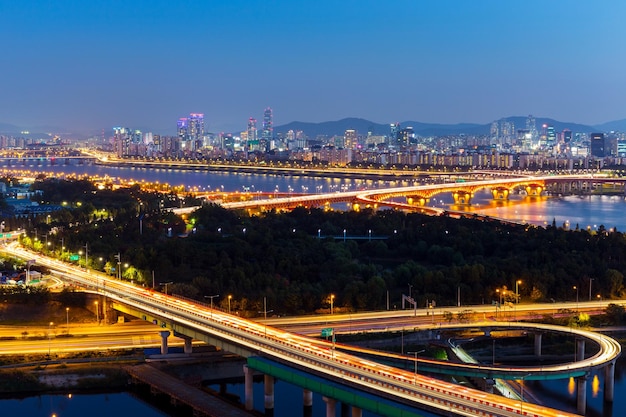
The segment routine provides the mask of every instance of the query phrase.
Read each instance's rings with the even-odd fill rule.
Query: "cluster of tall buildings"
[[[114,128],[112,145],[118,156],[177,157],[188,157],[212,159],[318,161],[332,165],[363,164],[394,165],[461,166],[492,168],[569,168],[597,166],[597,158],[616,158],[606,164],[626,162],[626,135],[617,133],[575,133],[566,128],[559,130],[548,124],[537,125],[536,119],[531,115],[517,127],[513,119],[500,119],[492,123],[489,134],[473,134],[426,136],[417,134],[411,126],[403,126],[399,123],[390,123],[388,132],[359,132],[355,129],[347,129],[340,134],[309,137],[302,131],[275,132],[272,108],[264,109],[262,123],[253,117],[248,118],[245,130],[234,133],[208,133],[205,129],[204,114],[194,113],[178,119],[176,136],[165,136],[119,127]]]

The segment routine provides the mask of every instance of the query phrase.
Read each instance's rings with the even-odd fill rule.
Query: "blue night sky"
[[[276,126],[296,120],[316,122],[357,116],[381,123],[409,120],[434,123],[489,122],[502,117],[527,114],[589,124],[626,118],[626,2],[619,0],[590,1],[586,0],[278,0],[254,1],[232,0],[0,0],[0,121],[32,129],[45,125],[96,131],[120,125],[163,133],[174,131],[177,118],[193,112],[204,112],[208,131],[244,129],[248,116],[261,120],[264,107],[273,107]]]

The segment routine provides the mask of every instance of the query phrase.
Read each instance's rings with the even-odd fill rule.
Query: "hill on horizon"
[[[330,136],[341,135],[348,129],[355,129],[360,134],[365,134],[370,131],[375,135],[390,135],[390,124],[382,124],[359,118],[345,118],[340,120],[315,123],[311,122],[302,122],[296,121],[283,125],[274,127],[275,132],[285,133],[290,130],[296,131],[301,130],[310,138],[314,138],[320,135]],[[456,124],[445,124],[425,123],[414,121],[405,121],[400,123],[401,128],[412,127],[415,133],[420,136],[437,136],[467,134],[472,135],[485,135],[490,133],[491,123],[485,124],[462,123]],[[570,122],[563,122],[548,118],[542,118],[538,117],[535,124],[540,131],[542,124],[552,125],[558,131],[568,129],[574,132],[590,133],[597,131],[617,130],[626,131],[626,119],[620,121],[608,122],[599,126],[592,126]],[[498,119],[513,122],[516,129],[525,129],[527,116],[511,116]],[[605,126],[612,127],[606,130]]]

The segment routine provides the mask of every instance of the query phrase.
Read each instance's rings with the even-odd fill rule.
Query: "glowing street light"
[[[332,316],[333,312],[333,305],[335,296],[336,295],[332,294],[330,296],[330,313]]]
[[[231,303],[232,295],[228,295],[228,312],[230,315],[231,311]]]

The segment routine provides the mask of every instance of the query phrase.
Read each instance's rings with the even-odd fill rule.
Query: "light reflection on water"
[[[479,193],[474,197],[471,207],[454,207],[459,210],[474,212],[496,218],[500,218],[521,223],[527,223],[545,227],[555,223],[557,227],[565,227],[573,230],[578,229],[597,230],[600,226],[604,226],[606,230],[613,229],[620,231],[626,231],[626,200],[624,196],[604,196],[600,195],[529,198],[514,196],[508,202],[496,202],[490,199],[489,194]]]

